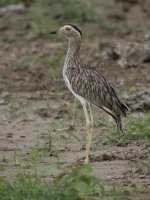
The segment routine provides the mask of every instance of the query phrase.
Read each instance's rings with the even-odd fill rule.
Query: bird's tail
[[[123,133],[124,131],[123,130],[121,118],[121,115],[117,114],[115,114],[105,107],[100,107],[113,118],[116,123],[117,127],[119,133]]]
[[[122,116],[118,115],[114,117],[113,117],[116,123],[117,127],[119,133],[123,133],[124,132],[123,129],[122,124],[121,117]]]

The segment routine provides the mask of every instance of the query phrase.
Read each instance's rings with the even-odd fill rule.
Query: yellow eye
[[[70,27],[66,27],[65,29],[66,31],[70,31],[72,29]]]

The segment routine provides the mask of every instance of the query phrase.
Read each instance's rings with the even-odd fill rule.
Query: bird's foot
[[[89,158],[86,158],[84,162],[85,164],[89,163]]]

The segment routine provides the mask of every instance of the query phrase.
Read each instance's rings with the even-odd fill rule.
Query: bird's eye
[[[72,29],[70,27],[66,27],[65,29],[66,31],[70,31]]]

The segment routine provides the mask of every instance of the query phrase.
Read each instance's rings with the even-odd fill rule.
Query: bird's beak
[[[59,31],[59,29],[55,29],[55,30],[49,32],[49,34],[57,34]]]

